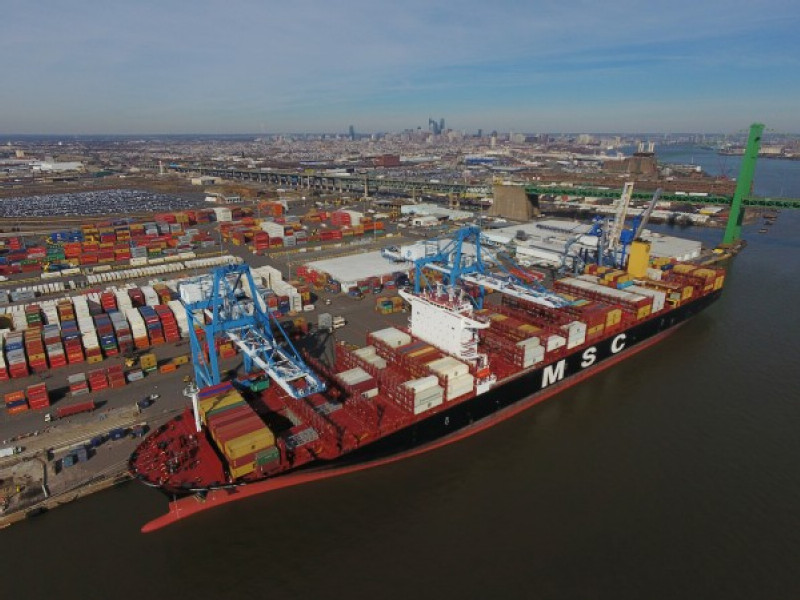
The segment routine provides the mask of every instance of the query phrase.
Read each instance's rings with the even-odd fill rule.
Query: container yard
[[[181,284],[219,264],[236,263],[260,250],[249,238],[244,245],[236,244],[238,228],[244,223],[274,230],[274,219],[286,216],[281,205],[270,203],[259,208],[267,216],[252,220],[252,207],[227,207],[223,211],[207,208],[155,214],[140,221],[100,221],[67,229],[38,228],[1,238],[0,265],[6,281],[0,282],[0,321],[4,330],[0,340],[0,388],[4,397],[0,417],[0,439],[35,440],[10,462],[0,462],[0,472],[15,472],[31,491],[39,489],[38,502],[48,502],[41,494],[57,496],[65,490],[89,490],[88,483],[104,472],[109,482],[125,470],[119,467],[106,472],[108,460],[97,460],[114,449],[107,443],[99,444],[97,437],[127,449],[119,457],[127,456],[135,442],[133,425],[120,428],[112,435],[108,425],[130,421],[141,398],[149,396],[154,386],[174,390],[154,405],[160,409],[146,421],[152,427],[183,406],[182,388],[192,375],[188,354],[188,321],[180,297]],[[311,327],[305,315],[324,294],[330,309],[345,313],[356,306],[328,279],[307,277],[303,269],[294,270],[295,280],[286,280],[292,265],[279,254],[272,258],[282,270],[265,264],[255,271],[258,292],[267,309],[287,318],[283,326],[301,343],[314,346],[304,339]],[[43,475],[25,473],[25,467],[45,452],[49,473],[47,489],[32,483]],[[341,239],[352,234],[327,236],[324,242],[313,233],[304,239],[302,234],[294,236],[294,244],[302,246],[312,240],[323,248],[329,245],[343,250]],[[36,495],[3,500],[9,514],[23,514],[14,508],[35,505]],[[374,317],[401,314],[397,297],[382,305],[375,303]],[[84,447],[53,453],[61,438],[75,439],[76,435],[86,437]],[[221,345],[221,355],[235,366],[239,360],[233,345]],[[273,251],[284,252],[287,247],[273,238]],[[220,238],[230,253],[220,255]],[[292,240],[283,224],[283,239]],[[320,228],[325,221],[314,217]]]

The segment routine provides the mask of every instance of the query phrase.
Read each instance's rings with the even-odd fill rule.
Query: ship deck
[[[326,392],[295,399],[275,384],[260,393],[243,392],[250,405],[274,435],[280,459],[274,464],[255,466],[253,471],[234,480],[222,455],[205,430],[197,434],[191,410],[152,433],[130,459],[130,469],[141,481],[175,494],[256,482],[319,461],[331,461],[441,414],[475,398],[480,381],[485,381],[474,364],[470,369],[476,385],[465,392],[454,386],[451,394],[452,375],[437,375],[441,391],[439,402],[419,409],[415,390],[405,384],[432,376],[433,363],[447,358],[448,354],[400,329],[394,330],[412,342],[394,347],[369,333],[366,340],[378,362],[371,362],[347,343],[337,343],[331,366],[307,355],[307,363],[327,384]],[[551,365],[561,364],[561,375],[551,372],[552,381],[531,389],[531,393],[563,378],[566,369],[583,368],[619,352],[624,345],[614,349],[627,336],[636,344],[637,330],[645,331],[643,339],[669,328],[673,320],[665,317],[676,308],[664,303],[657,310],[642,312],[642,306],[632,304],[625,309],[603,299],[604,290],[592,289],[586,292],[593,302],[562,310],[546,309],[514,300],[476,312],[476,319],[484,319],[489,328],[481,330],[480,351],[486,354],[498,386]],[[539,335],[541,358],[532,359],[525,344]],[[581,336],[573,337],[572,325],[581,318],[584,322]],[[347,381],[345,373],[359,370],[363,377],[357,382]],[[710,287],[694,295],[693,300],[714,295]],[[572,280],[570,293],[581,293],[581,281]],[[637,302],[647,304],[640,293]],[[612,296],[623,298],[617,289]],[[592,355],[580,357],[585,349]],[[514,400],[501,399],[498,405]],[[568,357],[572,366],[563,364]]]

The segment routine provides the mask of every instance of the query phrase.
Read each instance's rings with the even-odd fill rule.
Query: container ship
[[[523,410],[653,344],[719,298],[726,277],[723,269],[650,259],[648,244],[636,241],[632,246],[626,270],[588,264],[582,273],[555,279],[549,287],[534,289],[511,278],[501,279],[476,272],[400,293],[411,308],[407,326],[388,327],[368,333],[361,348],[339,341],[328,364],[307,354],[293,363],[245,357],[245,372],[258,371],[262,376],[240,375],[238,380],[193,387],[191,406],[174,419],[152,432],[129,458],[129,472],[141,482],[165,491],[171,499],[169,512],[142,527],[148,532],[205,509],[263,492],[367,468],[427,451],[480,431]],[[226,331],[242,350],[247,350],[246,328]],[[492,291],[485,302],[474,302],[476,286]],[[213,357],[195,347],[200,364],[213,364]],[[225,311],[207,309],[203,322],[220,317]],[[244,313],[257,314],[262,309],[254,299]],[[203,303],[186,304],[190,316]]]

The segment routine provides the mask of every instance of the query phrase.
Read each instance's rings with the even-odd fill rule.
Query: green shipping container
[[[214,409],[211,410],[206,413],[206,418],[207,420],[214,415],[218,415],[232,409],[240,407],[247,404],[243,399],[241,401]]]
[[[269,378],[265,378],[260,381],[256,381],[251,384],[251,390],[254,392],[260,392],[265,390],[269,388],[270,382]]]
[[[257,465],[264,465],[276,461],[280,458],[280,453],[277,447],[273,446],[269,448],[257,453],[255,457],[255,461]]]

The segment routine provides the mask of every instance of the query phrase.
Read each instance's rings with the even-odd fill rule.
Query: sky
[[[388,132],[428,126],[428,118],[444,118],[447,127],[471,133],[478,129],[521,132],[740,132],[756,121],[779,133],[800,133],[800,4],[795,0],[592,0],[449,0],[293,0],[160,1],[77,0],[3,0],[0,13],[0,134],[246,133],[345,132],[351,124],[357,132]]]

